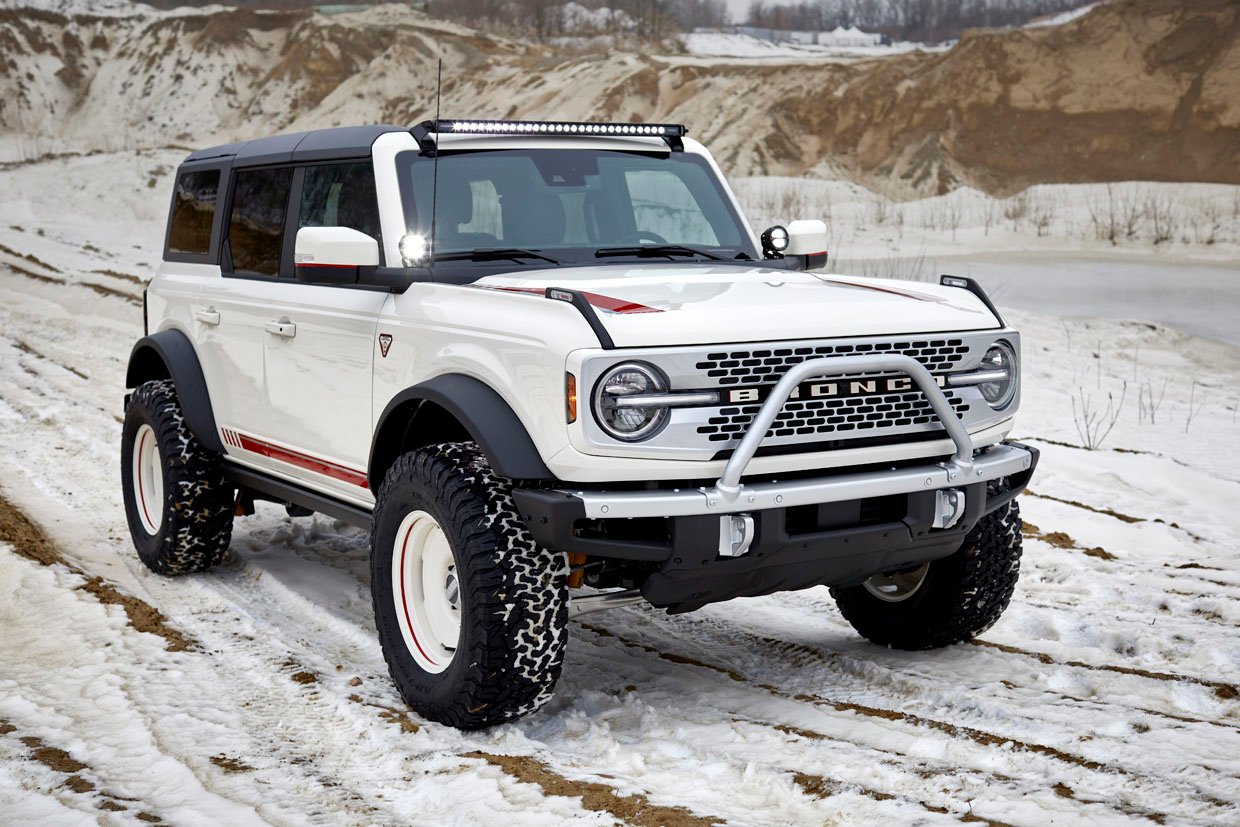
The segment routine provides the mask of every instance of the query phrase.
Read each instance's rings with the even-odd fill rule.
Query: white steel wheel
[[[883,573],[874,575],[865,581],[864,586],[869,593],[880,600],[887,602],[901,602],[913,596],[921,587],[929,570],[930,563],[926,563],[910,571],[889,574]]]
[[[134,440],[132,461],[133,491],[139,519],[146,532],[152,536],[158,534],[163,523],[165,494],[164,489],[162,461],[159,450],[157,435],[151,425],[143,424],[139,429]]]
[[[440,673],[450,666],[459,642],[461,622],[461,594],[455,559],[448,539],[439,523],[426,511],[416,510],[405,516],[396,533],[392,559],[392,590],[396,613],[405,644],[418,666],[429,673]]]

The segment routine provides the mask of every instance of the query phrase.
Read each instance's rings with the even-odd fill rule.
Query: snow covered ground
[[[1007,615],[975,644],[922,655],[882,650],[855,637],[823,589],[730,602],[679,618],[636,607],[574,621],[565,675],[550,706],[518,724],[471,735],[424,722],[407,711],[388,681],[372,627],[364,535],[325,518],[290,519],[269,505],[236,524],[232,559],[212,574],[167,581],[140,567],[127,536],[117,476],[124,361],[141,328],[140,291],[158,258],[174,152],[125,153],[52,160],[0,169],[0,753],[0,823],[335,824],[695,824],[954,823],[963,820],[1010,824],[1235,823],[1240,807],[1240,530],[1232,516],[1240,497],[1239,350],[1154,324],[1009,312],[1024,332],[1025,393],[1016,434],[1043,449],[1042,463],[1022,506],[1028,530],[1021,582]],[[872,195],[834,196],[830,218],[854,261],[875,267],[974,251],[997,255],[1058,250],[1066,260],[1088,251],[1117,267],[1153,256],[1166,263],[1201,261],[1240,272],[1234,238],[1209,245],[1137,237],[1113,247],[1080,231],[1043,236],[1023,217],[1007,228],[921,227],[913,217],[944,210],[935,199],[902,206],[903,236],[890,218],[874,222]],[[819,185],[782,183],[763,201],[770,179],[738,182],[756,217],[797,218],[821,199]],[[1122,408],[1100,450],[1083,450],[1071,400],[1106,410],[1108,394]],[[1061,215],[1079,214],[1085,191],[1064,190]],[[1203,191],[1175,201],[1187,211]]]
[[[840,60],[887,57],[918,50],[928,52],[946,51],[949,46],[932,46],[921,43],[899,42],[888,45],[872,46],[833,46],[787,42],[774,42],[742,33],[718,32],[688,33],[681,36],[686,52],[694,56],[740,58],[797,58],[803,61],[807,58],[822,58]]]

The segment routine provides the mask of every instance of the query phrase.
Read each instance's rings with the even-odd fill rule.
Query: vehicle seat
[[[516,247],[538,247],[562,243],[566,229],[566,216],[562,199],[553,192],[541,192],[524,199],[515,208],[504,204],[503,219],[505,241]]]
[[[439,242],[451,248],[471,249],[479,247],[493,246],[499,241],[493,234],[479,232],[460,232],[460,225],[470,223],[473,219],[474,207],[472,190],[468,181],[458,179],[454,180],[441,178],[438,187],[436,210],[436,234]]]

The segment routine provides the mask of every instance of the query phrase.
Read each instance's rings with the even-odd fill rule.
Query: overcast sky
[[[742,22],[746,16],[750,5],[751,0],[726,0],[729,10],[730,10],[733,22]]]

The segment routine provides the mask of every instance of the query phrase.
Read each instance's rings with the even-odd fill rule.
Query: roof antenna
[[[437,71],[436,106],[434,128],[436,136],[433,161],[432,206],[430,241],[428,245],[429,260],[427,266],[433,270],[436,240],[437,186],[439,156],[440,152],[439,141],[441,137],[440,120],[440,110],[442,83],[442,58],[439,57]]]

